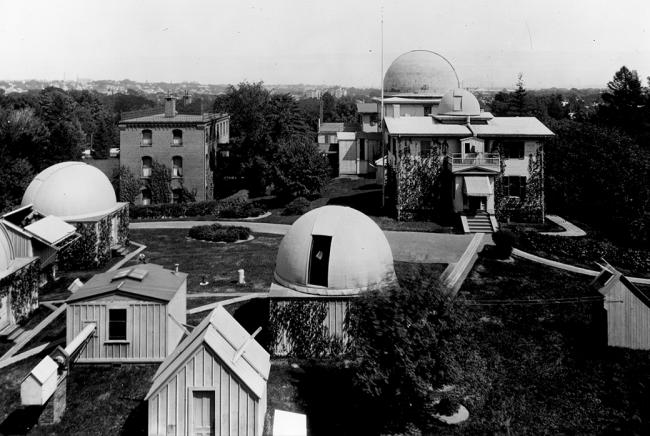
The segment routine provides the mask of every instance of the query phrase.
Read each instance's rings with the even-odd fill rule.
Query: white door
[[[0,330],[6,327],[9,323],[9,295],[7,294],[0,298]]]
[[[114,246],[118,244],[118,239],[119,221],[117,217],[113,217],[111,220],[111,246]]]
[[[193,391],[192,402],[192,428],[191,435],[196,436],[213,436],[215,433],[215,416],[214,412],[215,408],[215,391]]]

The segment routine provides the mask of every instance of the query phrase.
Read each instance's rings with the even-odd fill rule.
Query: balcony
[[[452,166],[452,172],[456,172],[469,169],[475,167],[479,167],[486,170],[496,172],[500,171],[500,158],[498,153],[454,153],[450,155],[450,159]]]

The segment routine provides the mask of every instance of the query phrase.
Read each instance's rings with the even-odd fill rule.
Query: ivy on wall
[[[10,309],[13,315],[15,322],[18,323],[26,319],[38,307],[38,289],[40,269],[40,260],[37,259],[11,275],[0,279],[0,299],[10,293],[9,301],[11,305]]]
[[[116,213],[118,220],[118,242],[124,246],[128,245],[129,241],[129,228],[130,218],[129,205],[127,204],[126,206]]]
[[[528,176],[526,182],[526,194],[523,200],[517,197],[510,197],[505,195],[505,191],[503,185],[503,179],[506,166],[502,147],[500,144],[498,148],[501,159],[501,170],[499,175],[495,179],[495,214],[498,221],[503,222],[515,221],[516,222],[540,222],[544,220],[543,213],[543,155],[540,146],[537,150],[535,155],[530,155],[528,163]]]
[[[432,219],[440,200],[440,185],[442,169],[442,162],[440,158],[439,148],[434,148],[430,157],[423,157],[408,155],[402,155],[395,166],[396,199],[395,203],[398,220]]]
[[[300,358],[322,357],[342,354],[347,348],[344,338],[332,336],[328,327],[324,325],[328,310],[328,303],[324,301],[318,301],[296,300],[296,301],[271,302],[270,311],[270,323],[271,343],[274,350],[285,347],[289,356]]]

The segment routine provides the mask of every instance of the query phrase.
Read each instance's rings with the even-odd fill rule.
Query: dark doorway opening
[[[328,275],[329,259],[332,236],[313,235],[310,257],[308,284],[328,287]]]

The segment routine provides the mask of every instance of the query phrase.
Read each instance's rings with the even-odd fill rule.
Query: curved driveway
[[[444,263],[449,264],[458,262],[474,235],[472,234],[462,235],[456,234],[386,231],[384,232],[392,250],[394,259],[398,261],[420,263]],[[287,233],[290,225],[266,223],[259,223],[247,221],[162,221],[160,222],[136,222],[130,224],[130,229],[188,229],[194,226],[216,223],[227,225],[240,225],[250,228],[252,232],[283,235]]]

